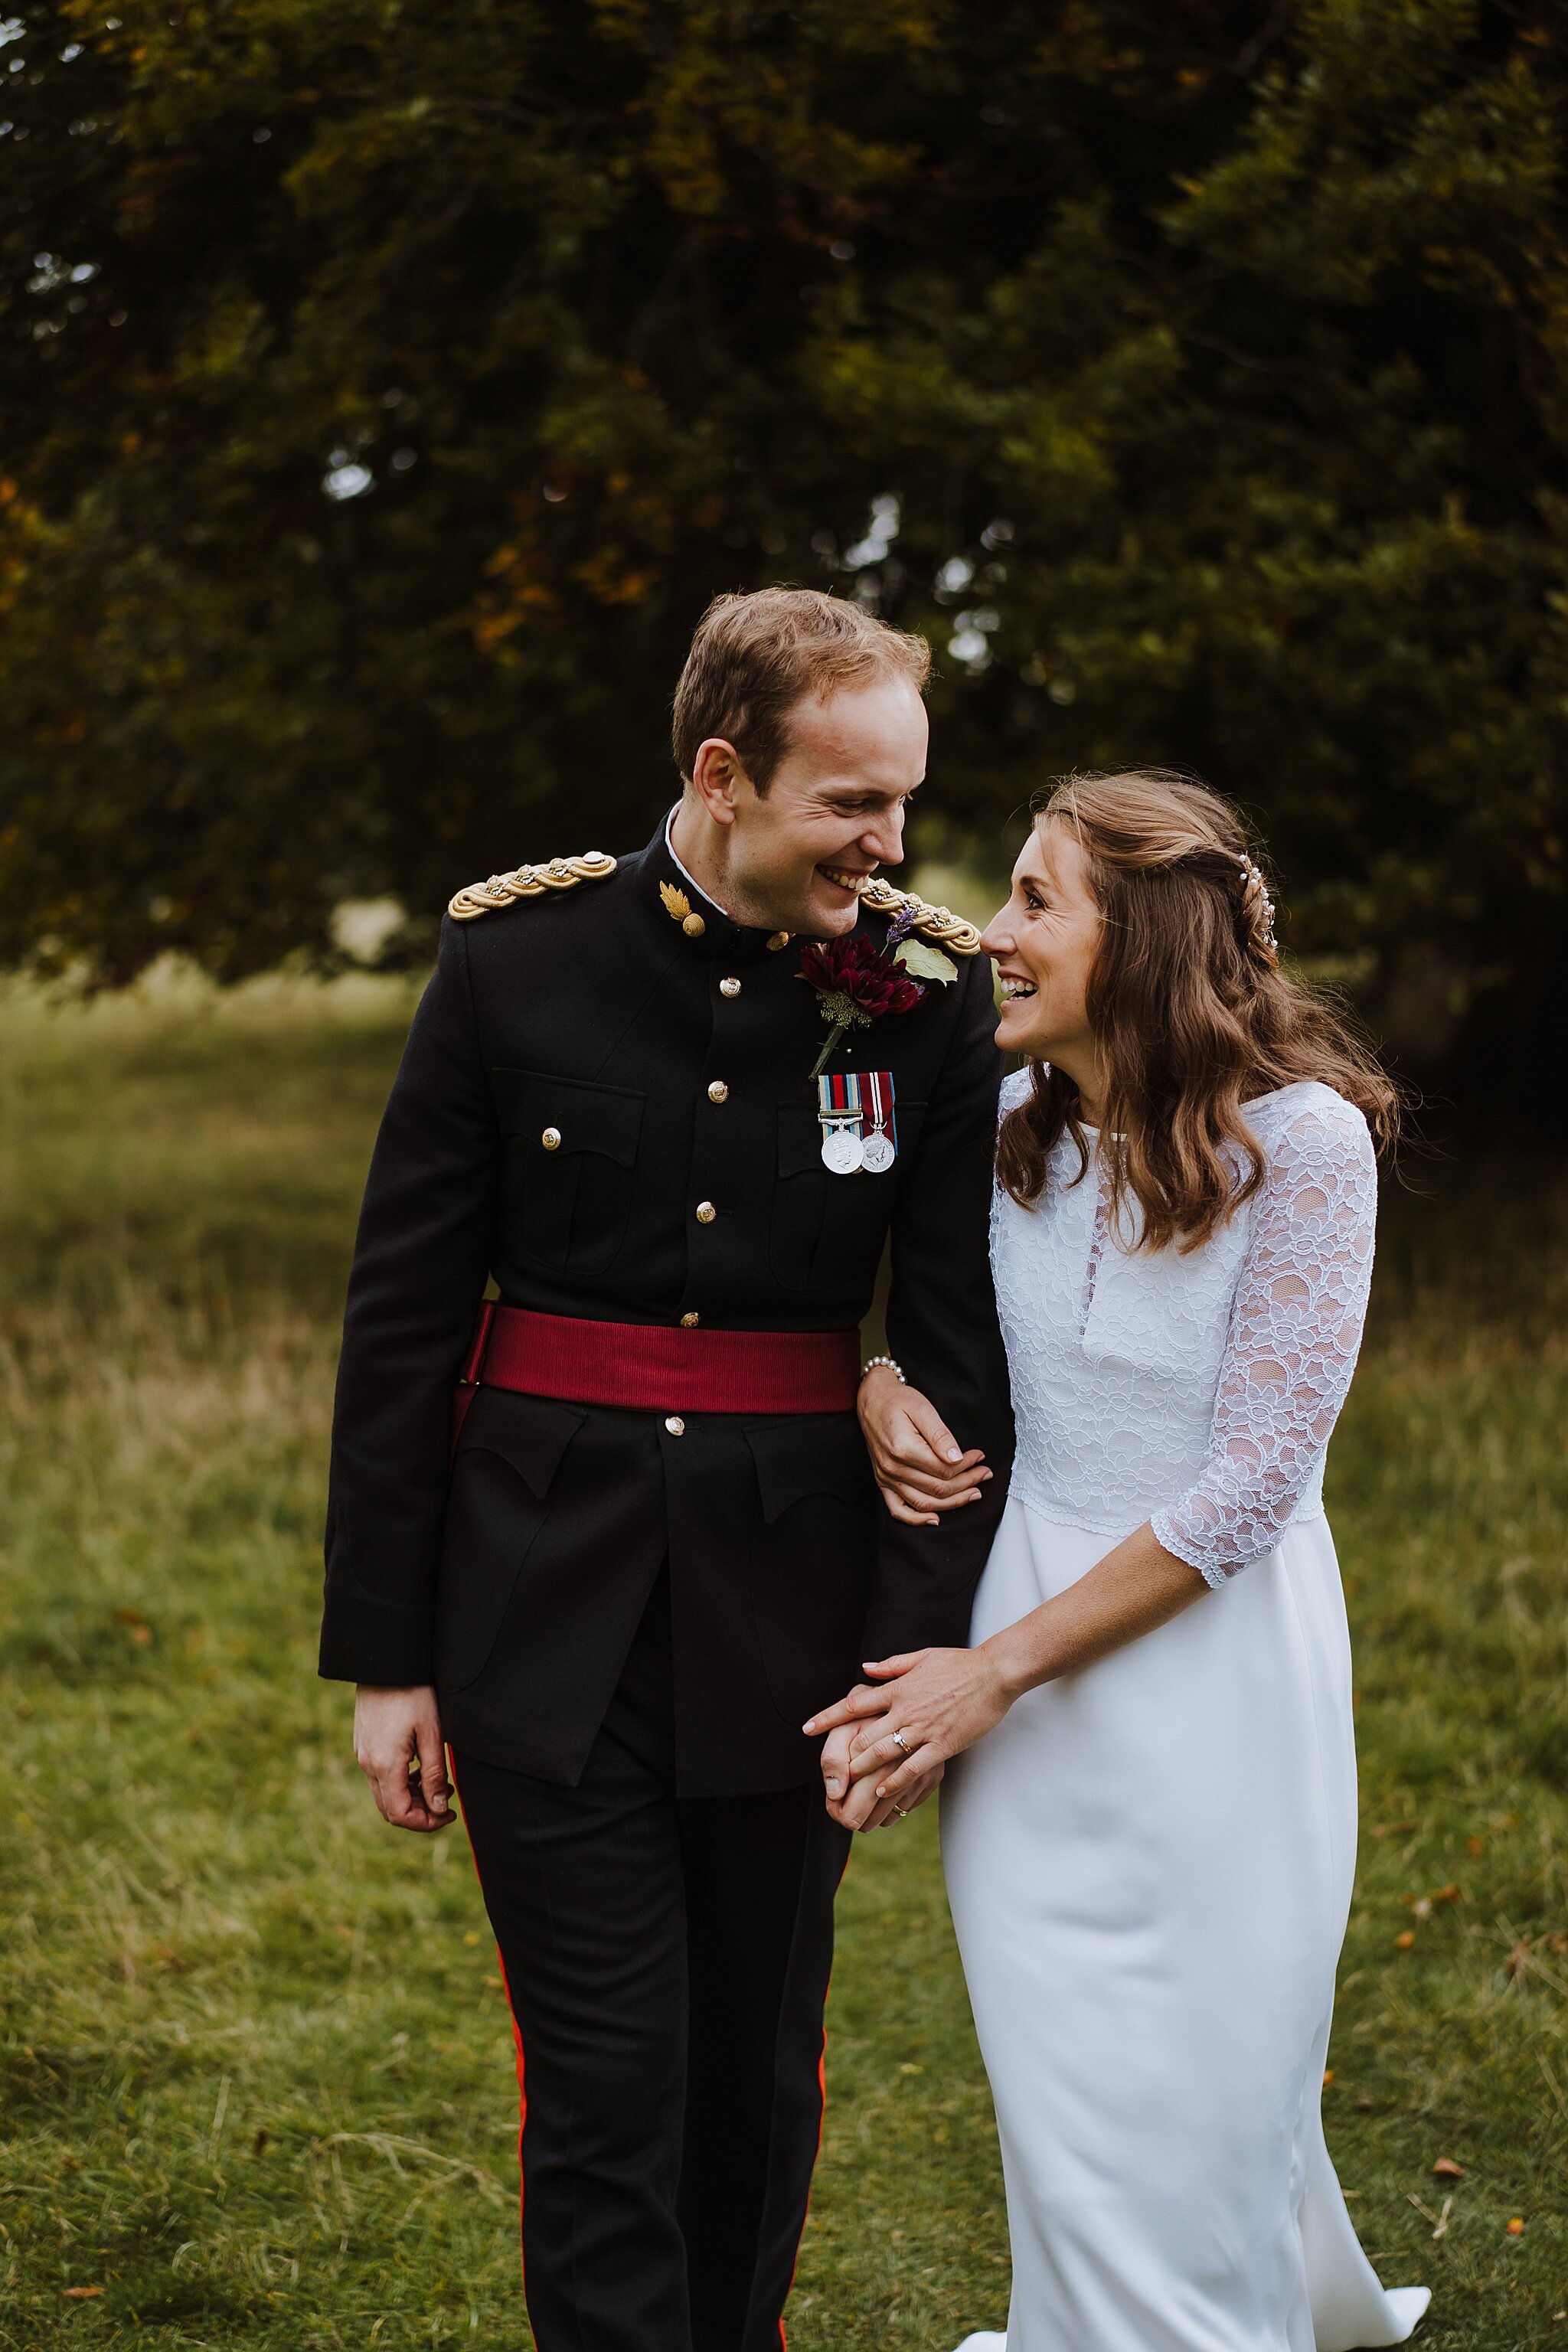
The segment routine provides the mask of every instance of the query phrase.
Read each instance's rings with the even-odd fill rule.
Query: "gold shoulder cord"
[[[914,910],[911,929],[957,955],[969,958],[980,951],[981,934],[976,927],[953,914],[947,907],[930,905],[915,894],[900,891],[880,877],[873,877],[861,887],[862,903],[874,910],[893,916],[907,908]]]
[[[532,865],[526,865],[457,892],[447,910],[455,920],[468,921],[523,898],[539,898],[551,891],[569,890],[583,882],[604,880],[616,870],[616,859],[597,851]]]

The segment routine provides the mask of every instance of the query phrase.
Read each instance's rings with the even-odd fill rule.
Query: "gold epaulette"
[[[487,881],[459,890],[449,902],[447,912],[456,920],[468,921],[521,899],[575,887],[580,882],[604,880],[616,870],[616,859],[596,851],[572,857],[562,857],[491,876]]]
[[[970,957],[979,952],[982,935],[978,929],[942,906],[931,905],[912,893],[899,890],[880,877],[873,877],[860,889],[861,903],[876,911],[895,915],[907,909],[914,910],[911,929],[959,956]]]

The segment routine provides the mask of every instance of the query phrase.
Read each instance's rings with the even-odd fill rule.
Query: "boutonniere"
[[[895,918],[881,946],[856,932],[806,947],[796,976],[817,991],[820,1016],[830,1024],[827,1038],[808,1076],[816,1081],[838,1043],[851,1027],[867,1027],[886,1015],[911,1012],[926,998],[928,981],[946,985],[957,977],[957,968],[944,953],[906,935],[913,924],[915,909],[904,909]]]

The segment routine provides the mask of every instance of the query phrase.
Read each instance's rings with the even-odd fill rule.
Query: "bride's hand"
[[[804,1728],[812,1736],[853,1723],[858,1727],[851,1745],[847,1769],[854,1780],[875,1777],[877,1801],[903,1802],[906,1795],[942,1765],[985,1735],[1001,1720],[1017,1694],[1005,1680],[998,1655],[988,1643],[973,1650],[931,1649],[887,1659],[865,1669],[882,1687],[860,1687],[813,1718]]]
[[[962,1450],[930,1401],[918,1390],[903,1382],[887,1367],[881,1365],[866,1373],[859,1386],[858,1410],[876,1479],[890,1515],[902,1522],[916,1526],[939,1524],[941,1513],[979,1499],[983,1484],[992,1477],[982,1449]]]

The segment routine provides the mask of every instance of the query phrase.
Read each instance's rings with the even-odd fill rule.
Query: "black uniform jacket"
[[[861,1659],[966,1638],[970,1604],[1005,1492],[1012,1425],[988,1265],[988,1211],[999,1074],[988,960],[971,955],[913,1011],[849,1033],[829,1067],[889,1069],[895,1077],[898,1157],[891,1171],[837,1176],[825,1169],[811,1068],[826,1035],[815,991],[797,976],[804,943],[738,928],[692,889],[668,853],[663,830],[612,875],[443,927],[437,968],[415,1019],[374,1153],[350,1283],[333,1429],[321,1673],[377,1685],[437,1684],[447,1739],[487,1760],[568,1785],[580,1775],[661,1563],[670,1564],[679,1790],[689,1795],[756,1792],[804,1783],[816,1766],[801,1721],[858,1680]],[[687,1414],[679,1434],[660,1415],[479,1389],[449,1468],[450,1401],[489,1276],[508,1306],[604,1321],[766,1331],[850,1330],[869,1307],[889,1225],[893,1235],[889,1347],[964,1444],[982,1444],[996,1475],[984,1498],[926,1529],[898,1525],[879,1505],[855,1415]],[[682,890],[705,928],[692,938],[661,899],[659,884]],[[858,927],[880,942],[890,917],[863,909]]]

